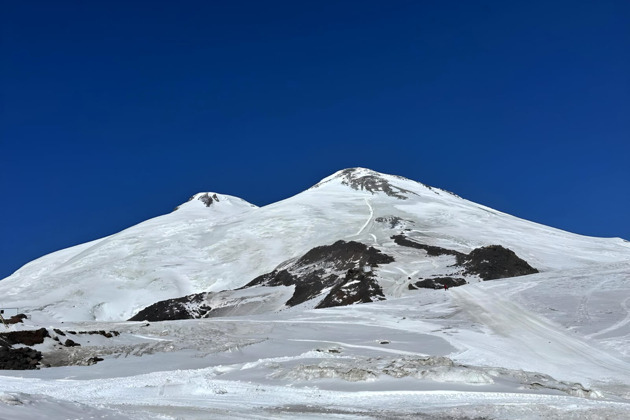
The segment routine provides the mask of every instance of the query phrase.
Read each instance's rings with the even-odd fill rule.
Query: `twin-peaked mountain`
[[[321,308],[390,299],[415,293],[436,293],[431,289],[474,282],[626,260],[630,254],[630,244],[622,240],[584,237],[523,220],[468,201],[448,192],[397,176],[388,175],[361,168],[338,171],[305,191],[285,200],[259,208],[233,196],[211,193],[199,193],[169,214],[151,219],[111,236],[53,253],[31,262],[0,283],[5,306],[19,307],[38,317],[72,320],[174,319],[259,313],[296,307]]]

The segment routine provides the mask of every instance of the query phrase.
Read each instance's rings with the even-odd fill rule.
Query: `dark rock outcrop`
[[[385,299],[382,289],[374,277],[372,272],[367,272],[359,270],[351,270],[347,272],[343,281],[336,284],[326,297],[315,307],[320,308],[351,305],[357,303],[367,303]]]
[[[459,269],[458,275],[475,275],[484,280],[490,280],[506,278],[538,273],[538,270],[532,267],[525,261],[520,258],[511,250],[498,245],[492,245],[475,249],[468,254],[448,249],[430,245],[422,244],[408,238],[402,234],[391,236],[397,245],[424,250],[428,256],[433,257],[444,255],[454,255],[456,263],[452,266]],[[409,285],[409,289],[422,288],[433,288],[437,285],[431,279],[426,281],[418,282]],[[454,285],[452,281],[444,280],[449,287],[465,284],[464,278],[464,283]],[[442,279],[448,279],[453,277],[447,276]]]
[[[476,249],[466,256],[458,256],[457,263],[465,268],[465,274],[479,275],[484,280],[490,280],[520,276],[538,273],[539,271],[520,258],[511,250],[498,245],[492,245]]]
[[[128,320],[131,321],[162,321],[188,319],[201,318],[212,309],[203,303],[207,293],[200,293],[177,298],[164,300],[155,303],[145,308]]]
[[[101,335],[107,338],[111,338],[115,336],[119,336],[121,334],[117,331],[113,330],[109,331],[101,330],[79,331],[73,331],[70,330],[66,331],[68,334],[79,335],[83,334],[92,335]],[[55,332],[60,335],[65,335],[62,330],[54,329]]]
[[[41,328],[37,330],[27,330],[7,332],[0,333],[0,345],[6,345],[10,346],[18,344],[30,346],[43,343],[45,338],[50,336],[49,332],[45,328]]]
[[[28,317],[24,314],[18,314],[6,319],[5,320],[5,324],[9,325],[12,324],[23,323],[23,320],[27,318]]]
[[[14,348],[11,346],[18,345],[31,346],[43,343],[45,338],[50,336],[45,327],[37,330],[29,330],[6,332],[0,333],[0,369],[9,370],[20,370],[37,369],[40,361],[42,358],[42,353],[29,347],[24,347]]]
[[[93,365],[99,362],[104,360],[103,358],[96,356],[90,358],[86,361],[86,365],[89,366]]]
[[[412,290],[421,288],[438,289],[442,289],[446,286],[450,288],[451,287],[455,287],[463,285],[467,283],[465,279],[461,278],[445,277],[434,277],[434,278],[418,281],[414,283],[409,283],[409,289]]]
[[[217,194],[210,195],[209,193],[206,193],[199,195],[198,200],[202,201],[206,207],[210,207],[213,203],[214,202],[218,202],[220,201],[217,195]]]
[[[39,362],[42,358],[42,353],[36,350],[27,347],[15,348],[6,345],[4,346],[0,346],[0,370],[27,370],[38,369]]]
[[[394,258],[374,248],[358,242],[351,241],[347,242],[340,240],[331,245],[322,246],[313,248],[296,261],[288,265],[283,265],[283,268],[260,276],[248,283],[244,288],[260,285],[273,286],[295,286],[294,294],[286,304],[291,307],[305,302],[321,294],[324,289],[338,286],[343,283],[341,276],[349,270],[357,271],[365,267],[376,267],[380,264],[386,264],[394,261]]]
[[[384,299],[383,292],[373,275],[372,269],[382,264],[393,262],[394,258],[370,246],[358,242],[341,240],[329,245],[315,247],[298,259],[284,263],[275,270],[254,279],[238,290],[262,286],[268,287],[287,286],[293,287],[293,295],[284,303],[288,306],[298,305],[320,296],[327,289],[332,289],[318,307],[337,306]],[[202,318],[212,316],[221,316],[222,310],[229,306],[213,309],[206,303],[211,293],[200,293],[179,298],[163,300],[146,307],[128,320],[133,321],[159,321]]]

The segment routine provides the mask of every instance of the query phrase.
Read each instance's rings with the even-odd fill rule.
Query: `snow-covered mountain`
[[[380,265],[374,275],[386,298],[409,295],[409,282],[450,274],[448,267],[454,264],[454,255],[442,255],[426,258],[422,250],[400,244],[404,241],[438,247],[465,254],[483,246],[500,245],[513,251],[531,266],[543,272],[627,260],[630,253],[630,244],[620,239],[599,239],[572,234],[516,218],[461,198],[451,193],[400,177],[384,174],[361,168],[340,170],[309,189],[288,199],[259,208],[241,199],[227,195],[212,193],[197,194],[169,214],[146,221],[114,235],[47,255],[26,265],[0,283],[0,290],[6,306],[17,307],[58,320],[126,320],[154,302],[205,292],[216,292],[237,289],[320,246],[330,245],[340,240],[358,242],[372,247],[393,258],[395,263]]]
[[[630,419],[630,244],[625,240],[584,237],[516,218],[421,183],[360,168],[341,170],[294,197],[259,208],[237,197],[209,192],[196,194],[171,213],[146,221],[111,236],[50,254],[32,262],[0,282],[3,308],[18,308],[24,315],[11,316],[0,336],[0,370],[0,375],[0,419],[106,418],[111,419],[276,419],[301,418],[470,420],[475,419]]]

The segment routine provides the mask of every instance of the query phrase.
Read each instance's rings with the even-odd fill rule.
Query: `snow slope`
[[[337,172],[311,188],[291,198],[259,208],[235,197],[200,192],[172,213],[152,219],[108,237],[51,254],[29,263],[0,283],[0,292],[5,298],[4,305],[44,312],[46,317],[69,320],[126,320],[143,307],[160,300],[205,291],[218,291],[240,287],[259,275],[269,272],[285,261],[303,254],[315,246],[330,244],[340,239],[358,241],[371,245],[396,258],[397,265],[381,270],[381,281],[388,295],[401,297],[405,292],[400,280],[419,274],[431,275],[433,263],[417,258],[417,254],[394,244],[390,237],[403,229],[424,243],[467,252],[479,246],[498,244],[512,249],[522,258],[541,271],[573,268],[625,260],[630,254],[630,244],[620,239],[598,239],[568,233],[513,217],[463,199],[447,192],[400,177],[382,174],[364,168],[355,168]]]
[[[285,311],[251,316],[151,323],[133,322],[52,323],[49,327],[78,330],[97,329],[121,331],[120,336],[110,339],[76,336],[82,344],[78,358],[98,354],[106,360],[93,366],[58,367],[35,371],[3,372],[0,378],[0,418],[22,419],[39,418],[45,409],[55,414],[46,418],[133,418],[206,419],[236,418],[251,419],[315,418],[372,419],[392,418],[463,419],[625,419],[630,412],[630,358],[616,342],[629,343],[630,333],[622,322],[628,314],[622,305],[613,306],[630,296],[630,263],[619,264],[605,274],[616,293],[603,302],[595,289],[581,296],[588,299],[584,307],[574,302],[576,291],[565,286],[570,281],[579,289],[597,284],[602,272],[597,268],[579,268],[565,275],[542,273],[524,277],[471,284],[449,290],[417,290],[410,296],[367,304],[312,310],[295,307]],[[609,307],[614,314],[584,319],[582,312],[601,313]],[[591,337],[585,332],[595,330],[606,331],[605,337]],[[555,295],[552,307],[537,297]]]
[[[21,307],[29,316],[25,324],[10,325],[11,331],[46,327],[52,336],[36,347],[54,367],[28,371],[3,371],[0,375],[0,419],[225,419],[324,419],[623,419],[630,418],[630,246],[623,240],[584,237],[522,220],[407,179],[358,168],[337,172],[303,193],[260,209],[236,197],[202,192],[170,214],[152,219],[109,237],[50,254],[30,263],[0,283],[4,306]],[[316,246],[329,245],[339,240],[363,242],[396,259],[378,267],[375,274],[388,299],[377,302],[313,310],[314,301],[288,308],[283,305],[294,288],[285,286],[231,291],[272,270],[288,266]],[[456,260],[451,254],[429,257],[425,251],[396,244],[391,236],[402,234],[417,242],[467,253],[480,246],[499,244],[513,250],[541,273],[512,278],[473,283],[447,290],[408,290],[409,280],[443,273]],[[155,301],[211,290],[211,307],[226,305],[223,317],[150,323],[123,321]],[[77,347],[63,347],[54,338],[79,342]],[[119,331],[110,337],[80,332]],[[105,359],[88,367],[93,356]]]

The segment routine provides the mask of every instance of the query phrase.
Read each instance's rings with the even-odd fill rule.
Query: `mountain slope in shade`
[[[589,267],[627,260],[630,255],[630,244],[622,240],[585,237],[523,220],[461,198],[451,193],[400,177],[383,174],[360,167],[337,172],[296,196],[259,208],[236,197],[212,193],[199,193],[171,213],[144,222],[111,236],[47,255],[26,265],[0,283],[5,305],[23,308],[39,317],[61,320],[125,320],[155,302],[200,293],[217,293],[241,288],[260,276],[276,271],[317,247],[328,246],[341,240],[363,244],[390,256],[395,262],[378,266],[373,272],[385,297],[394,298],[418,292],[409,289],[410,280],[419,281],[449,274],[447,269],[457,263],[457,253],[469,255],[475,249],[491,246],[500,246],[512,251],[529,265],[542,272]],[[451,250],[453,254],[430,256],[430,252],[399,244],[395,238],[401,236],[410,241],[427,246]],[[272,293],[274,305],[280,305],[291,287],[284,284],[286,291]],[[482,279],[482,273],[469,272],[467,282]]]

